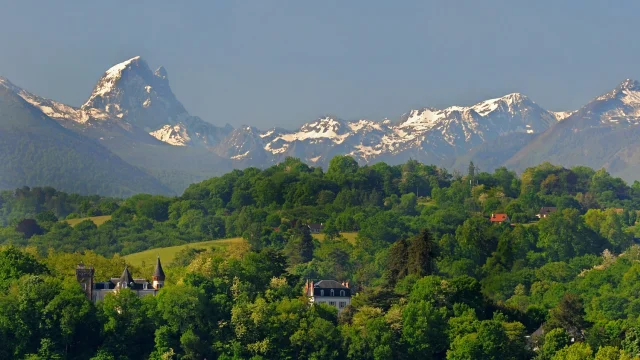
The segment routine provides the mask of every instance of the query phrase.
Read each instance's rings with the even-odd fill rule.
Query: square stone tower
[[[79,263],[76,268],[76,279],[80,284],[88,299],[91,301],[92,299],[94,284],[94,267],[86,267],[83,263]]]

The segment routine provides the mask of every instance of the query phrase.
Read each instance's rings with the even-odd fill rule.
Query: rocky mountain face
[[[62,111],[76,114],[76,109],[71,109],[61,104],[33,97],[4,78],[0,78],[0,184],[3,190],[25,186],[52,186],[64,191],[87,194],[101,194],[113,196],[128,196],[142,192],[171,194],[173,192],[154,177],[142,170],[126,162],[95,141],[61,126],[52,116]],[[37,101],[42,105],[36,108],[32,103]],[[83,114],[77,114],[77,119],[85,119]],[[40,109],[45,108],[46,112]]]
[[[505,165],[519,170],[546,161],[566,166],[583,165],[598,168],[604,167],[614,174],[629,180],[637,179],[640,175],[640,104],[640,83],[627,79],[611,91],[597,97],[565,119],[531,141],[506,161]]]
[[[89,99],[82,105],[81,110],[107,113],[112,118],[118,118],[143,130],[155,138],[171,145],[180,146],[213,147],[219,143],[230,131],[229,127],[219,128],[197,117],[191,116],[177,99],[170,88],[167,72],[163,66],[152,72],[146,62],[139,57],[134,57],[107,70],[97,83]]]
[[[312,165],[325,167],[334,155],[351,155],[361,163],[384,161],[393,164],[404,162],[410,158],[437,165],[464,169],[471,160],[489,171],[504,164],[520,169],[545,161],[571,165],[585,164],[597,167],[604,166],[626,176],[635,176],[635,157],[640,158],[640,148],[636,149],[634,136],[640,117],[640,94],[638,82],[627,80],[611,91],[597,98],[577,111],[553,112],[543,109],[525,95],[514,93],[468,106],[452,106],[444,109],[426,108],[411,110],[397,119],[345,121],[334,116],[325,116],[305,124],[293,131],[280,128],[261,130],[247,125],[219,127],[189,114],[171,90],[167,72],[162,66],[153,72],[142,58],[135,57],[110,68],[102,75],[88,99],[81,107],[73,107],[35,95],[14,86],[13,92],[47,116],[66,128],[95,140],[129,163],[157,176],[179,193],[189,182],[224,173],[231,169],[251,166],[266,167],[292,155]]]

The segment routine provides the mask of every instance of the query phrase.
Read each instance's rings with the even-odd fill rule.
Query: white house
[[[351,301],[351,290],[348,286],[348,282],[341,283],[334,280],[322,280],[315,282],[307,280],[305,287],[305,292],[312,304],[320,303],[324,303],[337,308],[338,312],[342,312],[347,305],[350,305]]]

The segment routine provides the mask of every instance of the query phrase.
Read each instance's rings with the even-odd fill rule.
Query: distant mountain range
[[[504,165],[518,171],[546,160],[566,166],[585,165],[597,168],[604,167],[614,174],[632,181],[640,176],[640,83],[627,79],[613,90],[596,98],[576,111],[554,112],[545,110],[523,94],[514,93],[468,106],[454,106],[443,109],[427,108],[412,110],[396,119],[346,121],[332,116],[324,116],[293,131],[277,128],[262,130],[247,125],[219,127],[189,114],[170,89],[167,71],[162,67],[154,71],[138,56],[109,68],[100,79],[86,102],[78,108],[34,95],[0,77],[0,130],[0,151],[0,155],[7,163],[0,165],[8,171],[0,175],[0,187],[54,185],[66,191],[93,192],[109,195],[126,195],[138,192],[180,193],[189,183],[224,173],[234,168],[269,166],[293,155],[312,165],[326,167],[333,156],[347,154],[364,164],[376,162],[401,163],[411,158],[449,168],[464,169],[472,160],[487,172]],[[76,170],[55,171],[64,167],[51,159],[56,152],[75,156],[66,166]],[[47,166],[42,166],[38,151],[49,154]],[[53,129],[64,136],[40,138]],[[97,176],[104,170],[112,176]]]

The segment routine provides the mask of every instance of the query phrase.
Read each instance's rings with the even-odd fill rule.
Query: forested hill
[[[361,237],[388,243],[416,233],[429,226],[438,236],[452,232],[468,218],[487,218],[493,213],[506,213],[514,223],[526,224],[534,220],[541,207],[555,207],[560,211],[571,208],[579,214],[602,209],[623,209],[621,216],[633,216],[640,207],[640,183],[636,182],[631,186],[601,170],[578,167],[567,169],[546,163],[526,170],[520,177],[503,167],[492,173],[476,173],[471,167],[468,174],[453,174],[444,169],[411,161],[401,165],[391,166],[381,163],[370,166],[359,166],[351,157],[339,156],[333,159],[327,171],[307,165],[297,159],[292,158],[264,170],[253,168],[239,170],[189,186],[182,196],[173,198],[141,194],[122,200],[93,196],[70,195],[51,188],[25,188],[0,193],[0,225],[11,225],[3,230],[6,235],[0,241],[37,245],[42,247],[64,248],[71,251],[93,249],[105,255],[119,253],[123,255],[155,247],[177,245],[197,241],[243,236],[261,247],[284,239],[273,229],[290,227],[294,223],[323,223],[328,232],[359,232]],[[113,215],[113,219],[98,228],[87,222],[86,227],[71,228],[64,222],[41,221],[42,235],[27,239],[13,233],[14,227],[21,219],[54,218],[58,219]]]
[[[171,190],[141,169],[129,164],[95,141],[65,128],[21,97],[14,85],[0,77],[0,190],[25,185],[55,186],[63,189],[86,194],[97,193],[115,196],[128,196],[145,190],[154,193],[172,194]]]
[[[382,164],[361,167],[350,157],[334,157],[326,173],[292,158],[271,168],[239,170],[190,186],[182,196],[172,198],[140,194],[123,200],[70,195],[47,188],[25,188],[0,195],[0,207],[5,225],[0,232],[0,294],[0,358],[33,359],[277,359],[632,359],[640,354],[640,248],[634,241],[639,234],[640,182],[629,185],[603,171],[580,167],[568,169],[546,163],[526,170],[519,176],[503,167],[492,173],[477,173],[471,163],[466,174],[452,174],[443,169],[411,161],[395,167]],[[125,261],[121,256],[146,249],[241,235],[247,241],[227,250],[186,248],[166,265],[167,285],[157,296],[140,299],[126,289],[95,304],[87,301],[72,272],[79,261],[96,266],[97,282],[120,274]],[[302,291],[306,279],[332,279],[348,282],[357,295],[341,315],[326,305],[310,306]],[[108,214],[112,218],[99,226],[88,220],[71,227],[62,217],[82,217]],[[322,242],[313,238],[306,224],[324,223]],[[129,267],[135,276],[150,276],[153,266]],[[345,231],[358,233],[353,243],[339,236]],[[543,207],[548,208],[540,220],[536,216]]]

